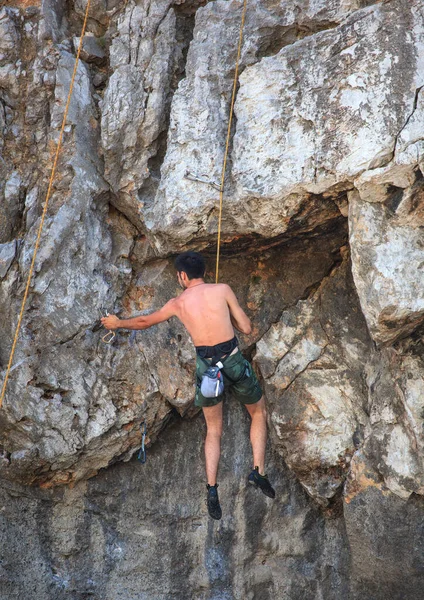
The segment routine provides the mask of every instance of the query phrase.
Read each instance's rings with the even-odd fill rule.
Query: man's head
[[[201,254],[191,251],[180,254],[175,261],[175,267],[177,271],[178,281],[183,288],[186,288],[189,280],[203,278],[205,274],[205,261]]]

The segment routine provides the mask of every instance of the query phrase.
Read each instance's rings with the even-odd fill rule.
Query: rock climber
[[[205,444],[205,454],[207,485],[207,503],[209,515],[218,521],[222,515],[218,494],[217,474],[219,461],[223,419],[222,394],[215,397],[204,397],[202,381],[209,367],[217,365],[223,376],[224,387],[230,389],[235,397],[245,406],[251,418],[250,437],[253,453],[253,462],[254,468],[248,476],[248,482],[260,489],[267,497],[274,498],[275,492],[265,472],[265,452],[267,432],[265,401],[259,384],[251,365],[241,354],[234,332],[234,328],[247,335],[251,332],[251,322],[239,304],[237,299],[229,284],[210,284],[205,282],[205,262],[203,256],[197,252],[189,251],[178,256],[175,261],[178,282],[184,291],[178,296],[170,300],[160,309],[148,315],[124,319],[119,319],[115,314],[101,318],[104,327],[110,330],[121,328],[136,330],[143,330],[176,316],[183,324],[189,333],[196,348],[196,386],[195,405],[202,408],[207,428]]]

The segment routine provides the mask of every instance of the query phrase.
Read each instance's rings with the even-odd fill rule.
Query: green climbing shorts
[[[224,362],[224,366],[221,370],[223,374],[225,390],[230,389],[235,398],[244,404],[253,404],[259,401],[262,396],[262,391],[256,376],[248,360],[243,357],[242,353],[238,350],[235,354],[229,356]],[[196,386],[195,405],[199,407],[210,407],[218,404],[223,400],[223,395],[213,398],[206,398],[201,394],[200,387],[203,374],[211,363],[211,359],[201,359],[198,355],[196,358]]]

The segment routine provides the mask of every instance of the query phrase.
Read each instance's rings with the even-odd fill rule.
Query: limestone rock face
[[[185,74],[173,98],[166,155],[161,170],[162,177],[155,199],[146,198],[142,212],[146,228],[156,248],[162,252],[178,250],[196,242],[204,245],[216,229],[217,186],[220,182],[231,93],[237,51],[236,43],[241,15],[241,2],[235,0],[230,2],[216,1],[198,10],[193,36],[188,53]],[[245,41],[240,67],[246,73],[250,64],[257,62],[260,70],[266,63],[261,57],[271,54],[302,36],[325,27],[330,22],[340,20],[356,7],[356,3],[330,2],[297,2],[292,5],[257,1],[250,3],[244,34]],[[309,228],[336,217],[339,213],[333,202],[322,201],[322,211],[314,211],[314,201],[291,199],[291,207],[286,210],[280,205],[277,214],[267,198],[259,211],[249,195],[240,192],[236,177],[229,173],[224,216],[224,233],[229,240],[238,235],[254,232],[266,238],[285,232],[292,215],[304,212],[305,204],[309,204],[306,212],[317,213]],[[263,163],[268,163],[270,147],[251,152],[252,167],[257,174],[263,171]],[[231,159],[236,167],[239,143],[244,147],[253,143],[246,135],[240,142],[237,134],[239,120],[244,121],[237,108],[237,128],[234,135]],[[266,66],[260,75],[254,72],[256,90],[260,85],[261,78],[269,82],[270,70]],[[248,109],[259,117],[263,108],[262,99],[258,97],[258,107]],[[242,76],[238,99],[243,93],[244,80]],[[267,128],[269,124],[268,115],[264,113]],[[271,228],[266,223],[271,220],[273,224]]]
[[[219,187],[243,1],[93,0],[55,179],[5,400],[0,413],[0,599],[127,600],[306,600],[422,600],[424,457],[423,420],[424,331],[423,276],[424,5],[422,0],[248,0],[224,197],[221,280],[230,284],[253,323],[250,335],[238,337],[241,349],[252,359],[265,393],[270,436],[266,467],[278,493],[275,503],[245,486],[251,464],[247,413],[225,396],[223,449],[219,479],[224,516],[220,524],[209,521],[204,507],[203,418],[194,407],[194,348],[183,326],[174,319],[142,332],[119,331],[108,345],[99,318],[108,311],[123,318],[154,311],[179,292],[172,261],[181,249],[203,249],[207,260],[207,280],[213,282]],[[87,2],[9,0],[0,12],[0,384],[4,377],[41,216]],[[141,445],[141,425],[147,428],[148,463],[143,467],[131,459]]]
[[[69,482],[94,473],[118,456],[131,455],[140,443],[139,423],[146,421],[149,428],[149,440],[153,440],[166,421],[172,407],[160,392],[155,376],[155,364],[149,365],[136,344],[116,343],[113,348],[102,344],[99,319],[107,310],[112,311],[120,291],[131,283],[132,273],[129,256],[135,244],[136,231],[123,217],[109,209],[109,187],[103,175],[103,164],[98,155],[99,137],[99,115],[88,66],[80,62],[65,131],[64,145],[35,268],[35,276],[15,358],[14,371],[2,411],[2,477],[49,484]],[[17,247],[16,240],[2,244],[3,285],[0,292],[2,305],[1,330],[6,342],[1,348],[1,365],[5,369],[25,278],[28,271],[40,219],[40,210],[46,187],[45,176],[29,169],[25,180],[14,170],[6,181],[4,195],[20,213],[18,225],[26,234]],[[46,160],[45,147],[57,140],[74,63],[69,44],[51,51],[41,65],[38,58],[27,57],[34,77],[49,82],[39,93],[30,81],[33,139],[38,139],[42,160]],[[180,389],[178,400],[188,405],[192,389],[192,378],[179,369],[171,385],[161,387],[172,401]],[[52,137],[43,139],[46,128],[41,106],[47,95]],[[11,128],[25,152],[25,128],[19,129],[19,117]],[[34,35],[41,24],[33,15],[30,35]],[[19,200],[23,188],[26,192],[22,206]],[[11,153],[15,147],[6,136]],[[53,66],[54,78],[46,67]],[[15,15],[12,11],[9,21],[13,24]],[[107,383],[116,376],[116,383]],[[144,276],[150,278],[148,267]]]
[[[396,188],[387,191],[385,201],[373,203],[361,200],[357,192],[351,194],[349,204],[349,220],[353,265],[353,273],[361,304],[370,332],[377,342],[387,344],[411,332],[422,322],[424,315],[423,279],[424,251],[424,241],[422,230],[424,224],[423,213],[424,189],[420,181],[406,189]]]
[[[284,311],[281,317],[258,342],[255,360],[264,379],[266,399],[271,412],[270,420],[276,447],[311,495],[323,502],[332,497],[343,483],[356,447],[360,445],[367,422],[367,393],[362,377],[363,367],[370,349],[366,327],[355,297],[348,262],[346,261],[326,278],[313,296]]]
[[[282,200],[290,194],[306,191],[318,194],[329,191],[332,186],[351,183],[363,171],[380,166],[392,157],[397,136],[413,110],[416,91],[423,83],[420,66],[424,52],[422,41],[424,17],[421,2],[409,3],[399,1],[372,6],[356,13],[334,30],[319,33],[281,50],[277,55],[267,58],[243,72],[237,104],[237,131],[234,142],[234,175],[244,194],[250,193],[261,198],[278,197]],[[406,22],[414,25],[411,36],[405,39],[403,33]],[[394,96],[397,100],[394,106],[389,102]],[[393,19],[399,18],[393,27]]]
[[[95,63],[99,65],[105,62],[106,55],[103,49],[94,35],[86,35],[83,41],[80,55],[83,60],[88,63]],[[75,38],[74,41],[76,47],[78,47],[80,42],[80,38]]]
[[[8,243],[2,244],[0,246],[0,277],[4,278],[15,257],[16,253],[16,243],[17,242],[13,241]]]
[[[394,152],[397,138],[413,109],[417,89],[422,85],[421,76],[423,17],[421,3],[397,2],[373,6],[355,12],[338,27],[306,38],[286,46],[268,56],[256,25],[253,40],[247,23],[245,48],[250,49],[243,57],[239,91],[236,104],[236,122],[233,140],[224,225],[225,235],[230,239],[236,235],[254,233],[267,238],[282,235],[293,229],[309,230],[335,218],[338,210],[331,199],[341,202],[344,191],[352,188],[355,178],[363,172],[389,162]],[[210,99],[225,97],[223,90],[212,91],[217,84],[215,72],[221,72],[218,82],[229,80],[225,88],[229,90],[234,67],[234,45],[228,41],[235,37],[233,13],[229,4],[217,2],[199,10],[195,30],[189,52],[185,78],[181,83],[174,98],[167,152],[162,170],[162,180],[154,203],[146,206],[146,224],[158,248],[177,250],[181,248],[180,240],[204,242],[216,228],[216,186],[220,179],[228,105]],[[214,58],[200,49],[225,35],[221,48],[232,48],[232,52]],[[263,17],[253,4],[250,14],[251,24]],[[407,39],[402,35],[407,22],[414,25],[412,36]],[[324,10],[310,18],[319,29]],[[251,67],[251,54],[266,56]],[[183,105],[194,105],[188,120]],[[193,182],[190,176],[196,176],[213,184]],[[400,15],[396,26],[392,27],[393,15]],[[393,97],[398,98],[393,111],[391,102]],[[332,18],[338,17],[333,5]],[[199,20],[205,13],[205,24]],[[185,217],[188,208],[191,219]],[[220,26],[230,20],[228,27]]]
[[[346,578],[350,556],[341,516],[326,519],[310,500],[287,468],[270,458],[269,473],[277,485],[278,499],[274,502],[246,485],[245,479],[250,467],[247,412],[231,401],[225,411],[226,432],[223,439],[224,458],[221,468],[219,489],[224,515],[217,528],[208,518],[204,501],[203,464],[198,457],[204,434],[201,415],[191,421],[179,422],[167,430],[150,451],[145,466],[134,460],[127,464],[114,465],[91,480],[53,490],[37,490],[32,499],[23,494],[24,488],[8,483],[0,486],[1,525],[6,531],[2,538],[10,552],[3,556],[4,542],[0,550],[2,562],[0,599],[17,600],[30,588],[36,598],[63,600],[82,597],[88,591],[93,598],[163,598],[175,600],[221,598],[290,597],[314,600],[318,594],[335,599],[332,588],[347,597],[350,586]],[[176,479],[190,482],[186,485],[175,483]],[[37,562],[28,559],[37,555]]]
[[[170,100],[177,81],[183,68],[183,52],[187,42],[177,37],[177,15],[169,0],[163,2],[142,4],[130,1],[118,19],[117,30],[110,47],[110,67],[113,71],[108,81],[101,105],[102,148],[105,160],[105,175],[116,197],[114,204],[127,215],[134,224],[140,228],[140,213],[143,205],[138,194],[150,174],[149,160],[157,154],[160,144],[160,134],[166,131]],[[146,184],[151,187],[155,183],[150,181]]]
[[[407,501],[387,491],[378,476],[362,457],[356,462],[352,461],[352,479],[347,487],[348,494],[343,506],[343,514],[350,546],[352,550],[351,561],[351,588],[350,592],[352,597],[379,598],[389,597],[419,599],[419,588],[422,584],[422,571],[419,566],[422,559],[419,538],[422,527],[422,505],[420,496],[413,496]],[[391,530],[390,543],[385,543],[387,529]]]
[[[110,307],[106,305],[93,314],[91,323],[81,323],[77,331],[63,332],[52,328],[52,318],[47,319],[36,337],[45,343],[20,355],[3,414],[13,425],[5,439],[10,454],[3,463],[3,476],[37,482],[49,486],[59,482],[74,481],[89,476],[118,457],[130,458],[140,444],[140,423],[146,422],[148,430],[148,443],[153,442],[174,409],[181,414],[191,414],[194,391],[194,353],[186,332],[178,322],[164,323],[153,329],[142,332],[119,332],[110,346],[101,341],[104,332],[99,329],[99,317]],[[266,251],[260,257],[229,260],[223,268],[223,277],[232,279],[234,289],[253,316],[253,332],[241,343],[250,346],[266,331],[268,323],[277,317],[281,303],[290,304],[304,294],[311,285],[316,285],[334,263],[345,235],[343,231],[332,237],[323,248],[314,240],[286,251],[282,257],[279,249]],[[129,284],[120,304],[122,315],[141,314],[157,309],[179,291],[170,260],[150,260]],[[123,216],[112,210],[106,219],[113,228],[110,252],[122,274],[115,273],[115,285],[121,284],[128,267],[126,256],[132,251],[129,241],[133,228]],[[299,272],[299,252],[309,257],[310,268]],[[63,315],[73,315],[79,304],[62,307]],[[35,325],[30,319],[26,327],[32,331]],[[269,298],[278,298],[278,303],[267,304]],[[20,403],[13,401],[19,395]]]
[[[412,343],[404,344],[398,348],[403,350],[402,355],[392,349],[385,350],[379,358],[378,363],[374,360],[370,363],[368,371],[368,383],[370,391],[370,420],[371,428],[368,432],[361,454],[367,458],[367,463],[383,477],[386,487],[400,497],[409,498],[412,493],[423,494],[423,423],[422,396],[423,380],[422,376],[423,362],[422,348]]]

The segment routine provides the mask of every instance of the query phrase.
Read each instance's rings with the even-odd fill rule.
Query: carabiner
[[[112,330],[110,330],[101,338],[104,343],[109,344],[113,341],[116,336],[115,332]]]

